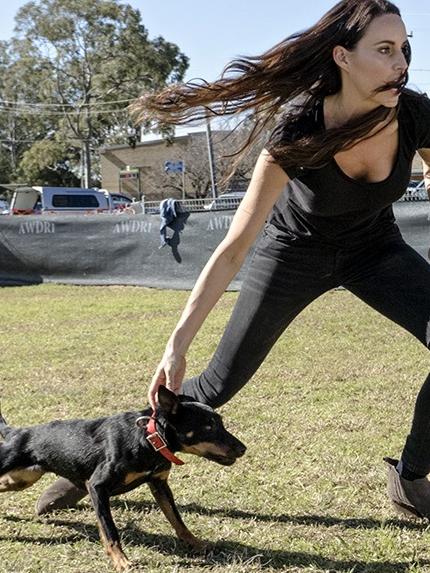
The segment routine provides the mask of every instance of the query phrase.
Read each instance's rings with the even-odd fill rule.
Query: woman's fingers
[[[151,408],[155,412],[157,404],[157,397],[158,389],[160,385],[166,385],[166,380],[164,370],[161,364],[157,369],[155,374],[153,377],[152,381],[148,390],[148,398]]]
[[[148,400],[154,412],[157,405],[157,395],[159,386],[164,385],[171,391],[178,395],[181,387],[186,368],[186,362],[184,356],[180,356],[176,357],[170,357],[161,361],[154,375],[148,391]]]
[[[179,356],[174,359],[169,361],[164,370],[166,375],[166,387],[170,390],[176,394],[178,394],[181,388],[184,375],[185,374],[186,364],[185,358],[183,356]]]

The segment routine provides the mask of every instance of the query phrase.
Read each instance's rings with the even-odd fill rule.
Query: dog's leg
[[[110,506],[109,496],[104,486],[92,483],[91,480],[86,482],[87,489],[96,514],[101,540],[105,548],[106,552],[112,560],[116,570],[120,572],[128,570],[132,563],[127,558],[122,550],[118,532],[112,517]]]
[[[39,467],[41,466],[31,466],[31,467],[15,469],[8,472],[0,476],[0,493],[8,491],[21,491],[31,486],[39,480],[46,472]]]
[[[29,457],[23,453],[18,439],[10,442],[0,444],[0,492],[13,491],[19,491],[27,488],[34,484],[45,472],[40,466],[34,465]]]
[[[167,479],[153,478],[148,484],[153,495],[167,519],[174,529],[179,539],[183,541],[198,550],[204,550],[207,546],[204,542],[195,537],[187,528],[182,519],[176,506],[172,492],[167,482]]]

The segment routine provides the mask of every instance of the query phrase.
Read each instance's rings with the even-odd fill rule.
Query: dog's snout
[[[237,443],[235,450],[236,448],[237,455],[238,457],[242,457],[245,453],[247,448],[246,447],[242,442],[238,441],[238,445]]]
[[[235,457],[242,457],[245,453],[247,448],[246,447],[240,440],[231,434],[229,434],[229,438],[227,442],[232,453],[234,452]]]

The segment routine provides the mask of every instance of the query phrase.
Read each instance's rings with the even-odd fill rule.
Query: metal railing
[[[200,212],[236,209],[240,203],[242,197],[224,197],[220,196],[216,199],[210,198],[177,200],[179,203],[183,211],[194,212]],[[160,214],[160,201],[145,201],[143,204],[143,213],[148,214]]]
[[[429,196],[426,189],[422,187],[418,188],[420,189],[408,189],[404,195],[398,200],[400,201],[429,201]]]
[[[236,209],[241,201],[242,197],[226,197],[220,196],[216,199],[210,198],[177,200],[183,211],[192,212],[203,212],[229,210]],[[405,201],[429,201],[428,193],[424,188],[407,190],[403,196],[399,200],[400,202]],[[160,201],[146,201],[141,203],[142,207],[142,212],[146,214],[160,214]]]

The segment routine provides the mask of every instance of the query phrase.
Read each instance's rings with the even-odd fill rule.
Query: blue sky
[[[214,80],[219,76],[224,66],[237,55],[251,55],[260,53],[292,33],[310,26],[326,11],[333,6],[335,2],[324,0],[219,0],[214,3],[194,0],[128,0],[131,5],[140,10],[143,23],[148,30],[150,39],[160,35],[167,40],[176,43],[190,59],[190,66],[185,79],[202,77],[208,80]],[[413,33],[411,40],[413,56],[410,72],[410,84],[430,93],[430,62],[427,56],[429,52],[430,22],[430,0],[398,0],[397,4],[400,9],[408,31]],[[25,4],[26,0],[3,0],[2,11],[0,22],[0,40],[8,40],[13,33],[14,17],[18,9]]]
[[[327,0],[218,0],[214,3],[194,0],[129,0],[130,4],[141,11],[143,22],[152,38],[159,35],[177,44],[190,58],[190,66],[186,80],[195,77],[203,77],[208,80],[215,79],[229,60],[240,54],[248,55],[260,53],[293,32],[308,27],[335,3]],[[430,0],[399,0],[397,4],[402,12],[408,31],[413,31],[412,45],[413,49],[413,58],[410,76],[411,82],[425,91],[430,91],[430,62],[427,57],[430,32]],[[0,39],[6,40],[13,34],[14,16],[18,9],[27,2],[23,0],[2,0],[0,26]],[[414,71],[423,69],[428,71]]]

